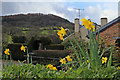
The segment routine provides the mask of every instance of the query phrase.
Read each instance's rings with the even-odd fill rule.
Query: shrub
[[[27,53],[20,50],[20,49],[22,45],[26,46],[26,44],[18,43],[10,43],[12,44],[8,44],[8,48],[10,49],[11,53],[11,55],[12,59],[17,60],[24,60],[25,59],[24,55]]]
[[[47,45],[48,45],[52,42],[51,41],[48,37],[40,37],[39,40],[44,46]]]
[[[13,42],[16,43],[25,43],[26,41],[26,37],[24,36],[13,36],[12,39]]]
[[[67,50],[36,50],[32,52],[36,54],[33,55],[40,57],[44,57],[47,58],[47,57],[51,58],[55,58],[64,57],[69,54],[69,51]]]
[[[60,44],[49,44],[51,45],[47,45],[44,47],[48,50],[64,50],[64,45]]]
[[[51,70],[44,65],[36,64],[37,65],[25,64],[21,64],[23,65],[20,65],[16,66],[18,65],[7,66],[3,68],[2,77],[4,80],[5,78],[12,79],[23,79],[23,80],[27,78],[32,79],[47,78],[75,78],[82,79],[80,78],[84,79],[82,78],[86,79],[93,78],[98,78],[102,79],[109,78],[113,79],[118,80],[120,79],[120,70],[118,70],[114,67],[107,68],[101,67],[100,66],[99,70],[91,69],[86,68],[88,67],[81,67],[76,70],[74,69],[69,70],[69,68],[66,72],[61,70],[57,71],[59,70]]]

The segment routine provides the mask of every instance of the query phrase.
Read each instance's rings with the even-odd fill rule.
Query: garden
[[[120,61],[119,56],[120,48],[116,46],[116,43],[112,44],[110,44],[106,47],[104,40],[102,40],[99,36],[99,32],[97,33],[96,34],[95,27],[92,22],[83,18],[82,20],[81,18],[82,24],[83,25],[84,25],[86,29],[90,30],[89,37],[90,37],[90,41],[88,42],[84,42],[83,40],[79,41],[78,40],[77,38],[73,36],[69,38],[66,40],[64,40],[64,36],[68,36],[67,33],[71,34],[71,32],[69,29],[65,29],[62,27],[60,27],[60,30],[57,30],[57,35],[58,35],[60,40],[64,41],[64,43],[62,44],[66,45],[66,48],[64,49],[72,50],[72,52],[68,55],[64,57],[61,57],[59,61],[58,60],[59,66],[57,63],[57,65],[52,63],[44,65],[42,64],[33,64],[33,61],[32,56],[30,56],[28,47],[26,45],[20,44],[20,48],[18,49],[23,53],[19,53],[19,54],[23,54],[26,53],[27,59],[22,61],[18,60],[19,65],[17,65],[13,64],[13,61],[11,55],[12,52],[11,49],[7,48],[3,51],[5,55],[4,56],[4,60],[9,60],[10,62],[6,65],[5,66],[3,62],[3,66],[2,77],[4,79],[24,79],[28,78],[30,79],[49,78],[55,78],[53,79],[60,78],[72,78],[89,79],[87,78],[95,79],[99,78],[104,79],[106,78],[119,80],[120,78]],[[16,56],[19,57],[21,56]]]

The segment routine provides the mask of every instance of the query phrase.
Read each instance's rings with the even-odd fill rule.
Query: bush
[[[26,58],[24,56],[26,53],[20,50],[20,49],[22,45],[26,46],[26,44],[18,43],[11,43],[13,44],[8,44],[8,48],[10,49],[11,53],[11,55],[12,59],[17,60],[24,60]]]
[[[48,50],[64,50],[64,45],[60,44],[49,44],[51,45],[47,45],[44,47]]]
[[[75,78],[82,79],[86,78],[84,79],[95,78],[101,78],[99,79],[109,78],[113,79],[118,80],[120,79],[120,70],[118,70],[114,67],[107,68],[101,67],[97,70],[93,69],[88,69],[88,67],[81,67],[76,70],[74,69],[69,70],[69,69],[65,72],[61,70],[57,71],[59,70],[55,71],[57,70],[51,70],[47,68],[46,67],[46,66],[38,64],[34,65],[28,64],[21,64],[23,65],[20,65],[16,66],[18,65],[7,66],[3,68],[2,77],[4,80],[5,78],[12,79],[18,79],[23,80],[27,78],[31,79],[46,78]]]
[[[51,58],[55,58],[64,57],[68,55],[69,53],[69,51],[67,50],[36,50],[32,52],[35,53],[34,56],[43,57],[47,58],[47,57]]]
[[[52,42],[51,41],[48,37],[40,37],[39,40],[43,45],[43,46],[48,45]]]
[[[29,52],[32,52],[34,50],[38,50],[39,48],[39,43],[41,43],[43,47],[42,48],[43,50],[45,45],[49,45],[51,42],[51,40],[47,37],[39,37],[35,36],[31,38],[28,42],[28,46]]]
[[[12,39],[13,42],[16,43],[25,43],[26,41],[26,37],[24,36],[13,36]]]

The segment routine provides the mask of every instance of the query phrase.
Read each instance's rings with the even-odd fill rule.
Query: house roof
[[[101,32],[105,30],[111,26],[112,25],[120,21],[120,16],[118,16],[118,17],[111,21],[105,25],[101,27],[97,30],[96,29],[96,33]]]
[[[118,17],[111,21],[105,25],[96,30],[96,33],[100,32],[99,33],[105,30],[111,26],[112,25],[120,21],[120,16],[118,16]],[[69,37],[63,38],[66,39],[73,35],[75,33],[73,33],[68,36]],[[84,27],[86,26],[80,26],[80,29]],[[114,38],[120,39],[120,37],[116,37]],[[87,37],[89,38],[88,34]],[[96,26],[99,27],[99,26],[100,25]]]

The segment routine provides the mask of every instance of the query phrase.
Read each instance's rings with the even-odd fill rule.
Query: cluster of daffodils
[[[46,68],[49,68],[51,70],[56,70],[58,69],[51,64],[48,64]]]
[[[63,64],[65,64],[66,63],[66,59],[67,59],[67,61],[72,61],[72,60],[69,55],[59,61]],[[67,58],[65,59],[65,58]]]
[[[63,38],[66,34],[66,30],[69,30],[67,29],[62,28],[64,27],[59,28],[62,30],[57,30],[57,33],[61,41],[62,39],[64,42],[64,38]]]
[[[11,50],[7,49],[3,52],[7,55],[10,55],[10,51]]]
[[[81,19],[82,23],[82,26],[83,24],[86,28],[87,29],[88,29],[94,32],[95,30],[95,25],[94,27],[93,22],[90,21],[85,19],[86,18]]]

